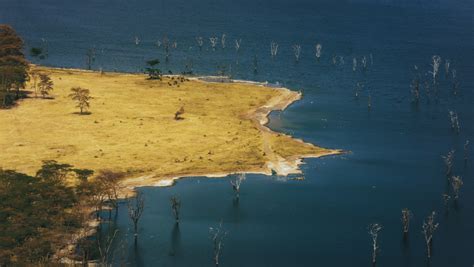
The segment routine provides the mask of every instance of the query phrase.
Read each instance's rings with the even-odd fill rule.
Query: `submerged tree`
[[[90,100],[94,98],[90,95],[90,90],[85,88],[77,87],[75,87],[71,89],[72,93],[68,95],[71,99],[76,101],[77,103],[76,108],[77,106],[80,110],[80,114],[84,114],[85,113],[83,112],[88,110],[90,106]]]
[[[361,60],[362,70],[365,71],[367,70],[367,60],[366,56],[363,56]]]
[[[240,187],[242,183],[246,178],[245,172],[240,174],[236,176],[235,180],[231,180],[230,182],[235,193],[237,198],[239,198],[240,188]]]
[[[95,61],[96,56],[96,52],[95,48],[91,48],[87,50],[86,55],[86,65],[88,70],[90,70],[92,69],[92,65]]]
[[[170,199],[172,211],[175,219],[176,224],[179,224],[180,214],[181,200],[176,196],[172,196]]]
[[[442,193],[443,202],[446,209],[447,212],[448,210],[448,208],[449,202],[451,198],[452,197],[448,194],[444,193],[443,195]]]
[[[134,228],[134,238],[135,244],[136,244],[138,236],[138,224],[141,217],[143,213],[144,207],[144,200],[143,196],[141,192],[137,192],[136,196],[132,199],[128,201],[128,214],[133,224]]]
[[[460,127],[458,115],[457,113],[453,111],[449,111],[450,120],[451,124],[451,129],[457,133],[461,132],[460,131]]]
[[[301,51],[301,45],[297,44],[294,44],[293,46],[293,50],[296,62],[299,62]]]
[[[459,192],[463,183],[462,178],[459,176],[454,176],[452,177],[451,178],[451,184],[453,191],[455,200],[457,200],[459,197]]]
[[[270,50],[272,59],[277,55],[278,51],[278,44],[276,42],[272,41],[270,45]]]
[[[455,150],[452,150],[448,152],[446,156],[442,156],[443,160],[445,164],[445,173],[448,178],[451,176],[452,170],[453,165],[454,161]]]
[[[447,59],[445,61],[445,72],[446,78],[449,76],[450,72],[450,61],[451,60]]]
[[[50,77],[46,74],[39,74],[40,81],[39,81],[38,85],[39,91],[43,98],[47,98],[45,97],[49,95],[49,92],[53,90],[53,82]]]
[[[209,229],[210,237],[212,241],[213,247],[213,259],[216,266],[219,266],[221,252],[223,245],[223,240],[227,234],[227,232],[223,229],[222,225],[222,221],[217,228],[210,227]]]
[[[352,69],[354,73],[357,69],[357,61],[356,57],[353,57],[353,60]]]
[[[464,160],[465,164],[467,164],[469,157],[469,145],[470,141],[468,140],[467,139],[464,145]]]
[[[315,49],[316,51],[315,56],[316,54],[316,59],[319,61],[321,57],[322,51],[322,45],[318,43],[317,45],[316,43]]]
[[[414,69],[416,73],[415,76],[412,81],[411,85],[410,85],[414,103],[417,104],[419,103],[420,95],[420,82],[421,78],[419,72],[418,73],[418,68],[415,64]]]
[[[226,46],[226,34],[222,34],[221,39],[221,43],[223,50]]]
[[[235,45],[236,52],[239,52],[241,44],[242,39],[236,39],[234,43]]]
[[[203,37],[199,36],[197,38],[196,36],[196,41],[198,45],[200,51],[202,50],[203,44],[204,42]]]
[[[377,223],[373,223],[375,224],[370,224],[368,228],[369,230],[369,234],[372,240],[372,264],[375,266],[377,259],[377,255],[379,248],[378,241],[378,237],[379,233],[382,228],[382,226]]]
[[[432,62],[431,67],[432,65],[432,71],[430,71],[431,75],[432,73],[433,81],[434,86],[436,83],[437,77],[439,70],[439,69],[441,62],[441,57],[437,55],[433,55],[432,58]]]
[[[109,261],[113,259],[113,251],[115,247],[113,245],[116,236],[119,230],[115,230],[112,235],[108,235],[105,241],[101,243],[101,238],[97,238],[97,247],[99,251],[100,259],[100,266],[106,266],[104,267],[112,266],[111,262]]]
[[[439,225],[439,223],[435,223],[435,218],[436,212],[433,211],[426,219],[423,223],[422,228],[422,232],[424,235],[425,242],[427,250],[427,256],[429,260],[431,257],[432,241],[434,232],[435,232]]]
[[[405,236],[408,235],[409,229],[410,220],[413,216],[412,212],[408,209],[406,208],[402,210],[402,216],[403,232]]]
[[[210,37],[209,40],[211,44],[212,49],[215,50],[218,40],[218,38],[216,37]]]

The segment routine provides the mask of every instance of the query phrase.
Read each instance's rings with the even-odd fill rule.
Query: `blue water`
[[[240,201],[236,203],[228,179],[193,178],[181,180],[171,188],[142,188],[146,201],[145,213],[140,223],[138,249],[134,248],[125,204],[120,208],[116,223],[120,231],[115,254],[118,265],[122,244],[125,249],[125,261],[132,266],[211,266],[212,248],[207,229],[222,222],[227,231],[221,261],[221,266],[370,266],[371,249],[367,226],[374,222],[382,223],[378,266],[427,266],[421,226],[423,219],[434,209],[440,226],[434,236],[431,266],[471,266],[474,262],[474,179],[473,175],[474,139],[474,58],[473,23],[474,5],[472,1],[422,0],[414,1],[340,0],[328,1],[292,0],[218,0],[143,0],[139,1],[105,0],[62,1],[56,0],[0,0],[0,23],[10,23],[25,38],[27,46],[45,46],[41,38],[47,41],[49,56],[44,60],[32,59],[33,62],[53,66],[85,68],[87,48],[95,48],[98,54],[93,69],[137,72],[144,68],[144,60],[159,58],[164,71],[180,72],[192,62],[194,74],[215,74],[223,67],[234,78],[281,83],[290,88],[303,91],[304,98],[283,112],[271,114],[270,127],[322,146],[351,151],[341,156],[305,160],[303,167],[305,181],[283,181],[277,177],[250,175],[243,185]],[[419,66],[424,80],[430,80],[430,64],[432,55],[440,55],[443,59],[438,80],[438,95],[427,96],[423,88],[419,106],[413,105],[409,86],[414,74],[413,65]],[[451,148],[456,150],[454,173],[463,177],[464,183],[458,203],[451,202],[447,213],[441,196],[448,188],[442,158]],[[403,243],[400,220],[401,208],[410,208],[414,214],[408,243]],[[182,199],[182,219],[179,229],[174,226],[168,198],[175,193]],[[451,78],[445,78],[444,59],[451,59],[451,69],[456,69],[460,87],[457,97],[451,93]],[[172,50],[169,62],[164,61],[164,50],[154,44],[165,37],[178,42],[177,48]],[[461,125],[460,135],[451,132],[448,110],[457,111]],[[220,35],[227,35],[226,48],[211,49],[207,38]],[[363,55],[369,60],[367,71],[352,71],[352,56],[360,61]],[[471,157],[466,166],[463,161],[463,143],[471,139]],[[292,44],[302,45],[301,62],[295,63]],[[270,58],[270,41],[279,42],[279,52],[275,59]],[[313,48],[319,41],[323,46],[321,61],[316,61]],[[366,84],[358,99],[353,96],[357,81]],[[345,64],[332,65],[332,55],[344,57]],[[195,36],[204,36],[205,42],[202,52],[197,46]],[[234,50],[234,39],[242,39],[240,52]],[[254,56],[257,56],[258,72],[254,73]],[[366,107],[370,93],[373,108]],[[139,46],[134,43],[135,35],[141,40]]]

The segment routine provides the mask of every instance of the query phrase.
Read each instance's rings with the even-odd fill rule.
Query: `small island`
[[[341,153],[340,150],[325,149],[281,133],[274,132],[265,126],[268,114],[274,110],[282,110],[302,97],[300,93],[283,88],[275,88],[256,83],[240,81],[212,82],[180,76],[165,76],[158,80],[146,79],[145,75],[32,66],[32,71],[47,74],[55,84],[50,99],[26,98],[13,108],[1,110],[0,124],[16,126],[0,128],[0,167],[32,175],[41,167],[43,161],[54,160],[58,162],[73,163],[76,167],[97,171],[106,169],[128,174],[122,182],[127,192],[138,186],[161,185],[171,185],[175,178],[194,176],[225,176],[231,173],[257,173],[286,175],[300,172],[298,167],[303,157],[317,157]],[[69,96],[72,87],[88,88],[92,97],[90,112],[81,114]],[[31,80],[26,88],[32,87]]]

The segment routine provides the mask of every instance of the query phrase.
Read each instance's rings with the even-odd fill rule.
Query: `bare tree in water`
[[[221,44],[223,49],[226,48],[226,34],[222,34],[221,39]]]
[[[363,56],[361,60],[362,70],[365,71],[367,70],[367,60],[366,56]]]
[[[246,177],[245,173],[241,173],[234,179],[236,180],[231,180],[230,182],[232,186],[237,198],[239,198],[240,188],[240,187],[242,183],[246,178]]]
[[[445,194],[442,194],[444,206],[445,206],[447,212],[449,209],[449,202],[451,198],[452,197],[448,194],[444,193]]]
[[[272,59],[277,55],[278,51],[278,44],[276,42],[272,41],[270,45],[270,50]]]
[[[128,211],[129,217],[131,220],[134,226],[134,238],[135,244],[136,244],[138,236],[138,224],[141,217],[143,213],[144,207],[144,200],[143,196],[141,192],[137,192],[136,196],[132,199],[128,201]]]
[[[356,57],[353,57],[353,58],[352,62],[353,60],[352,68],[353,72],[355,72],[357,69],[357,61]]]
[[[443,160],[444,160],[445,166],[446,172],[445,170],[446,177],[450,177],[452,173],[452,169],[454,161],[454,158],[455,150],[450,150],[446,156],[442,156]]]
[[[101,242],[100,238],[97,239],[97,246],[99,251],[100,257],[100,266],[106,266],[104,267],[112,266],[112,263],[110,263],[110,260],[113,259],[113,250],[114,246],[112,246],[113,243],[116,236],[118,232],[116,229],[112,235],[108,235],[105,241],[106,242]]]
[[[451,60],[447,59],[445,61],[445,73],[447,79],[450,73],[450,61]]]
[[[355,98],[359,98],[359,96],[364,87],[364,84],[360,82],[357,82],[354,90],[354,96]]]
[[[432,74],[433,80],[433,84],[436,84],[437,77],[438,75],[439,69],[441,62],[441,57],[437,55],[433,55],[435,56],[432,56],[432,62],[431,67],[432,65],[432,71],[429,72]]]
[[[322,51],[322,45],[318,43],[318,45],[317,43],[315,47],[316,51],[316,59],[319,61],[321,57]]]
[[[196,41],[201,52],[204,42],[203,37],[199,36],[197,38],[196,36]]]
[[[301,45],[297,44],[294,44],[293,46],[293,50],[296,62],[299,62],[301,51]]]
[[[457,72],[454,68],[452,71],[452,91],[454,95],[457,95],[459,88],[459,83],[457,79]]]
[[[87,50],[86,55],[86,65],[88,70],[90,70],[92,69],[92,65],[95,61],[96,56],[96,52],[95,48],[91,48]]]
[[[457,113],[453,111],[449,111],[450,120],[451,124],[451,128],[454,132],[459,133],[460,131],[460,127],[458,115]]]
[[[179,218],[180,213],[181,201],[178,196],[172,196],[170,199],[172,211],[175,219],[176,224],[179,224]]]
[[[216,37],[211,37],[209,38],[211,45],[212,49],[215,50],[218,40],[218,38]]]
[[[431,257],[432,241],[434,232],[435,232],[439,225],[439,223],[435,223],[435,218],[436,212],[433,211],[426,219],[423,223],[422,228],[422,233],[424,234],[425,242],[427,250],[427,256],[429,260]]]
[[[217,228],[210,227],[209,229],[210,237],[212,241],[213,245],[213,259],[216,266],[219,266],[221,252],[223,245],[223,240],[227,234],[227,233],[222,227],[222,221]]]
[[[241,41],[241,39],[236,39],[235,42],[235,46],[236,52],[239,52],[241,44],[242,39]]]
[[[403,232],[405,236],[407,236],[409,232],[409,228],[410,220],[413,216],[412,212],[409,209],[405,208],[402,211],[402,216]]]
[[[379,233],[382,228],[381,224],[375,223],[374,224],[370,224],[368,228],[369,230],[369,235],[371,236],[372,242],[372,264],[375,266],[377,259],[377,255],[379,248],[378,241],[378,237]]]
[[[468,140],[467,139],[464,145],[464,160],[465,164],[467,164],[469,159],[469,145],[470,141]]]
[[[419,103],[420,95],[420,82],[421,78],[419,72],[418,73],[418,68],[415,64],[414,68],[415,72],[415,76],[412,81],[411,85],[410,85],[414,103],[417,104]]]
[[[451,178],[451,184],[453,191],[455,200],[457,200],[459,197],[459,192],[463,184],[462,178],[459,176],[454,176],[452,177]]]

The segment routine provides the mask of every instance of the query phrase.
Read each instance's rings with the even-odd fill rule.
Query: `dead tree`
[[[99,251],[100,257],[100,266],[107,266],[105,267],[112,266],[112,264],[108,262],[113,258],[113,249],[114,247],[112,245],[116,236],[118,232],[116,229],[112,235],[108,235],[105,241],[105,243],[101,244],[100,238],[97,239],[97,246]]]
[[[360,82],[357,82],[354,90],[355,91],[354,93],[354,97],[357,98],[359,97],[360,93],[363,89],[364,88],[364,84]]]
[[[332,58],[332,61],[333,65],[337,65],[337,57],[338,59],[337,55],[334,54]]]
[[[171,47],[169,39],[166,37],[164,37],[162,43],[163,48],[165,52],[165,62],[169,62],[170,52],[170,45]]]
[[[363,56],[361,60],[362,70],[365,71],[367,70],[367,60],[366,56]]]
[[[344,65],[345,63],[344,57],[343,56],[339,56],[339,61],[340,65]]]
[[[412,212],[408,209],[406,208],[402,210],[402,219],[403,229],[403,233],[406,237],[408,235],[409,229],[410,220],[413,216]]]
[[[162,44],[163,43],[159,40],[157,40],[155,44],[158,48],[160,48]]]
[[[368,103],[367,101],[368,109],[370,112],[372,105],[372,98],[370,92],[368,95],[368,101],[367,99]]]
[[[414,77],[410,86],[413,97],[413,101],[416,105],[417,104],[419,103],[420,95],[420,80],[421,78],[419,73],[418,72],[418,68],[415,64],[414,68],[415,72],[417,72]]]
[[[245,173],[241,173],[234,179],[236,180],[231,180],[230,182],[236,195],[236,198],[239,198],[240,188],[240,187],[242,183],[246,178],[246,177]]]
[[[445,164],[446,173],[445,171],[445,173],[448,178],[450,177],[452,173],[452,169],[454,161],[455,150],[450,150],[446,156],[442,156],[443,160]]]
[[[138,233],[138,224],[141,217],[143,213],[144,207],[144,200],[143,196],[141,192],[137,192],[136,196],[132,199],[128,201],[127,206],[128,204],[128,211],[129,217],[131,220],[133,224],[134,228],[134,238],[135,244],[137,243]]]
[[[211,45],[212,49],[215,50],[218,40],[218,38],[216,37],[211,37],[209,38]]]
[[[226,47],[226,34],[222,34],[221,39],[221,44],[223,49],[227,48]]]
[[[239,39],[236,39],[235,42],[235,46],[236,52],[240,52],[239,51],[241,45],[241,41],[243,40]]]
[[[450,61],[451,60],[447,59],[445,61],[445,73],[447,79],[450,73]]]
[[[277,43],[272,41],[270,46],[270,50],[272,59],[277,55],[278,51],[278,45]]]
[[[445,194],[442,194],[444,206],[445,206],[446,210],[448,210],[449,204],[449,202],[451,198],[449,195],[450,194],[443,193]]]
[[[431,67],[432,65],[432,71],[429,72],[432,74],[433,79],[433,83],[434,85],[436,84],[437,76],[438,74],[441,61],[441,57],[437,55],[433,55],[435,56],[432,56],[432,62]]]
[[[135,45],[139,45],[141,41],[139,37],[137,36],[136,35],[134,41]]]
[[[175,219],[176,224],[179,224],[179,217],[181,204],[181,200],[176,196],[172,196],[170,199],[172,211]]]
[[[201,51],[204,43],[203,37],[199,36],[197,38],[196,36],[196,41],[198,45],[200,51]]]
[[[90,70],[92,69],[92,65],[95,61],[96,56],[96,52],[94,48],[91,48],[87,50],[86,55],[86,61],[87,69]]]
[[[219,264],[221,252],[223,245],[223,240],[227,234],[227,233],[222,227],[222,221],[217,228],[210,227],[209,229],[210,237],[212,241],[213,245],[213,259],[216,266],[219,266]]]
[[[374,224],[370,224],[368,228],[369,230],[369,235],[371,236],[372,240],[372,264],[375,266],[377,258],[377,254],[379,249],[378,241],[378,237],[379,233],[382,228],[381,224],[375,223]]]
[[[294,54],[296,62],[299,62],[301,51],[301,45],[297,44],[294,44],[293,47]]]
[[[315,47],[316,51],[316,59],[319,61],[321,57],[322,49],[322,45],[318,43],[318,45],[317,43]]]
[[[459,120],[457,112],[451,111],[449,111],[450,120],[451,124],[451,128],[454,132],[459,133],[460,131],[460,127]]]
[[[439,223],[435,223],[435,217],[436,213],[437,212],[433,211],[432,212],[423,223],[422,228],[422,233],[424,234],[425,242],[427,250],[427,256],[429,260],[431,257],[431,252],[433,235],[439,225]]]
[[[457,200],[459,197],[459,192],[463,184],[462,178],[459,176],[454,176],[452,177],[451,178],[451,184],[453,191],[455,200]]]
[[[352,69],[354,73],[357,69],[357,61],[356,57],[353,57],[352,63],[353,61],[352,68]]]
[[[469,155],[469,145],[470,141],[468,140],[467,139],[464,145],[464,163],[466,164],[468,163]]]

